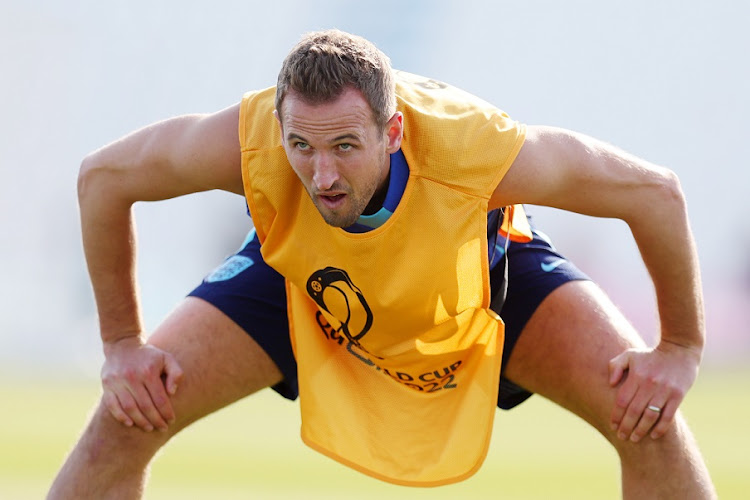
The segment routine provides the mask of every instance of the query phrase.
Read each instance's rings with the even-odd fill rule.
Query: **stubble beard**
[[[319,205],[316,202],[316,207],[326,223],[331,226],[335,227],[344,228],[348,227],[354,224],[359,217],[359,214],[353,213],[351,211],[347,211],[347,213],[342,213],[332,212],[328,209]]]
[[[338,211],[332,211],[320,202],[319,198],[308,192],[316,208],[327,224],[334,227],[345,228],[353,225],[364,212],[373,196],[375,191],[375,187],[369,186],[367,196],[357,196],[350,190],[346,190],[346,203],[342,210]]]

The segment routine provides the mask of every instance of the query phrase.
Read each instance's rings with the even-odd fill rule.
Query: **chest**
[[[309,198],[303,193],[296,209],[278,213],[263,244],[263,251],[266,261],[315,302],[329,323],[373,352],[384,351],[424,332],[435,331],[436,326],[456,322],[464,313],[488,306],[487,236],[487,200],[462,193],[426,179],[416,177],[410,179],[398,208],[383,226],[364,234],[352,234],[325,224]]]

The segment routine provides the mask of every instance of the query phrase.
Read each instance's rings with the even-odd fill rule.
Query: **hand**
[[[649,433],[652,439],[656,439],[664,435],[673,421],[678,408],[687,392],[696,379],[701,355],[696,350],[663,340],[655,349],[629,349],[610,361],[610,385],[615,386],[621,383],[617,393],[615,405],[611,415],[611,425],[620,439],[637,442]]]
[[[138,336],[132,336],[110,343],[105,343],[105,353],[106,359],[102,369],[103,401],[109,411],[116,420],[129,427],[134,425],[145,431],[159,430],[166,431],[169,423],[174,422],[175,415],[170,399],[176,392],[183,375],[182,369],[172,355],[155,347],[145,344]]]

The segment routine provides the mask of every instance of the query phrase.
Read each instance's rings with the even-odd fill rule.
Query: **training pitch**
[[[299,499],[453,499],[457,498],[556,499],[593,499],[619,498],[619,472],[616,456],[602,438],[576,418],[536,396],[511,412],[498,412],[490,451],[482,469],[472,478],[456,485],[427,489],[406,488],[383,483],[346,468],[308,449],[299,438],[298,406],[267,391],[242,401],[186,430],[164,449],[154,463],[146,499]],[[41,499],[68,449],[72,446],[99,393],[98,380],[64,382],[51,378],[35,382],[14,383],[11,375],[0,377],[3,410],[0,431],[0,499]],[[750,399],[747,394],[750,368],[733,370],[705,367],[700,377],[682,408],[696,435],[722,499],[741,499],[750,491],[750,429]]]

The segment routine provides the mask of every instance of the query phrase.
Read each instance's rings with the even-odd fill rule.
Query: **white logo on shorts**
[[[250,258],[245,256],[235,255],[226,260],[226,261],[209,274],[204,281],[208,283],[228,280],[236,276],[248,268],[253,265],[254,261]]]

